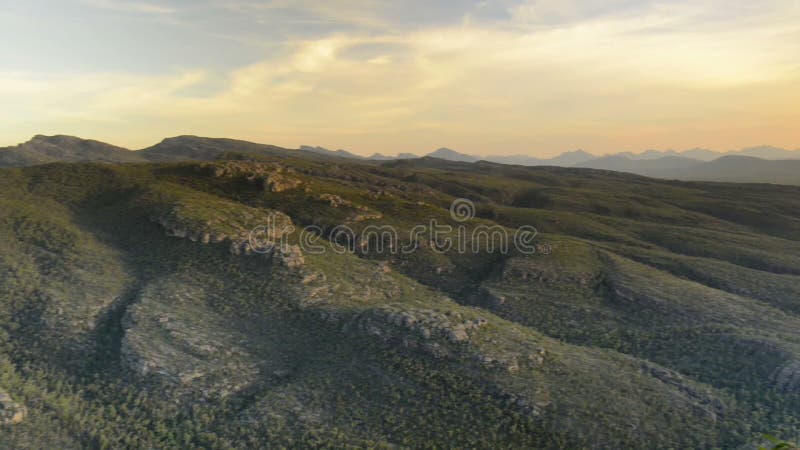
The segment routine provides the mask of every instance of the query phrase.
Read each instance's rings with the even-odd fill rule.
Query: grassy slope
[[[31,419],[15,429],[0,428],[0,438],[13,439],[20,448],[44,438],[78,446],[108,445],[242,447],[272,442],[338,445],[487,446],[661,446],[706,447],[745,442],[753,433],[793,426],[794,392],[774,380],[776,371],[792,365],[797,353],[796,311],[797,215],[779,207],[798,203],[798,189],[699,184],[676,184],[602,172],[455,164],[424,160],[382,166],[321,163],[306,159],[284,159],[305,187],[275,194],[236,178],[215,178],[189,164],[150,166],[56,165],[4,171],[2,179],[4,252],[0,262],[4,360],[0,385],[29,407]],[[532,257],[468,256],[424,250],[390,258],[394,273],[384,274],[369,260],[382,255],[307,256],[303,274],[287,272],[261,258],[229,255],[225,243],[207,246],[167,236],[150,216],[178,205],[189,226],[247,227],[266,208],[287,213],[296,224],[332,227],[364,209],[384,215],[379,221],[406,229],[433,216],[448,222],[446,207],[454,194],[478,200],[480,217],[508,226],[534,224],[555,247],[553,255]],[[452,321],[482,318],[488,323],[463,343],[452,344],[442,334],[429,342],[385,318],[390,314],[411,314],[438,330]],[[121,355],[125,348],[157,366],[156,375],[140,376]],[[319,197],[322,192],[339,195],[352,206],[334,207]],[[328,281],[305,284],[300,280],[321,274]],[[212,349],[236,349],[234,357],[222,357]],[[739,197],[739,214],[725,206]]]

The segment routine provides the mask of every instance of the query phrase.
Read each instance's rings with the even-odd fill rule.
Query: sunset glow
[[[409,152],[422,153],[444,146],[475,154],[523,154],[547,156],[578,148],[598,153],[632,150],[704,147],[722,151],[765,143],[793,149],[800,147],[800,5],[795,0],[671,2],[627,1],[411,1],[350,0],[334,2],[296,1],[209,0],[191,1],[33,0],[4,6],[0,14],[0,145],[14,145],[37,133],[85,136],[132,148],[147,147],[170,135],[187,134],[237,138],[290,147],[307,144],[346,149],[360,154]]]

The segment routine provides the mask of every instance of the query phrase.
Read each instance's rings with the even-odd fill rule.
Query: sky
[[[480,155],[521,154],[544,157],[579,148],[599,154],[650,149],[685,149],[699,147],[725,151],[764,143],[792,149],[800,147],[800,0],[675,0],[439,0],[262,0],[0,0],[0,145],[18,144],[37,134],[70,134],[136,149],[152,145],[166,137],[186,134],[243,139],[295,148],[303,144],[342,148],[361,154],[426,153],[442,146]]]

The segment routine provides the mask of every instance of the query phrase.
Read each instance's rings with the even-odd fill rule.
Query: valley
[[[0,442],[11,448],[104,448],[403,447],[426,448],[755,448],[764,433],[790,436],[797,430],[800,393],[800,187],[668,181],[593,169],[518,166],[427,158],[374,162],[212,139],[172,139],[147,151],[153,160],[64,162],[0,169],[0,390],[3,409]],[[424,240],[411,252],[303,252],[297,233],[287,234],[285,244],[261,253],[248,238],[251,230],[277,217],[284,227],[316,227],[322,246],[331,247],[327,232],[344,223],[357,232],[369,226],[392,226],[403,239],[413,239],[413,226],[433,219],[454,226],[535,227],[547,253],[439,251]],[[456,222],[448,208],[459,197],[475,204],[475,218]]]

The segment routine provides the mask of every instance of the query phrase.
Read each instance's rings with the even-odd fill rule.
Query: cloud
[[[732,7],[721,12],[717,3],[626,4],[607,9],[602,2],[548,2],[517,4],[511,24],[486,21],[409,28],[342,29],[319,36],[300,36],[273,44],[277,49],[260,55],[256,62],[217,73],[204,68],[165,70],[163,74],[108,74],[43,76],[0,73],[0,97],[4,98],[6,128],[15,132],[51,132],[53,128],[100,138],[109,132],[129,140],[121,144],[143,145],[167,134],[189,133],[238,137],[291,146],[310,142],[362,151],[402,151],[446,145],[481,154],[527,152],[536,146],[552,152],[580,147],[606,152],[624,146],[700,146],[745,145],[751,139],[796,147],[791,123],[800,120],[800,94],[793,87],[800,78],[799,11],[789,3],[774,2],[775,9],[766,12]],[[336,22],[351,9],[365,8],[359,23],[391,22],[373,1],[350,1],[340,7],[300,2],[308,16]],[[293,3],[282,0],[273,2],[227,1],[226,7],[269,15],[292,8]],[[215,90],[201,88],[213,82]]]
[[[278,19],[297,24],[320,24],[355,25],[373,27],[383,27],[388,25],[386,19],[380,16],[377,10],[381,3],[375,0],[340,0],[335,2],[306,0],[269,0],[265,1],[243,0],[213,0],[212,5],[221,9],[249,15],[254,15],[259,19]]]
[[[83,0],[84,3],[93,7],[117,12],[146,14],[151,15],[167,15],[175,13],[177,10],[171,7],[160,5],[153,3],[133,1],[111,0]]]

